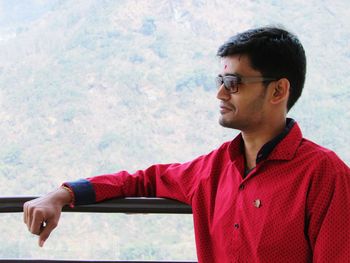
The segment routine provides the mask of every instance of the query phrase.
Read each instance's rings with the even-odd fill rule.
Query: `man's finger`
[[[46,240],[47,240],[51,233],[53,229],[55,229],[57,225],[57,223],[53,221],[48,221],[44,227],[43,227],[41,232],[39,236],[39,246],[42,247],[43,247],[44,244]]]
[[[27,222],[27,205],[28,204],[24,203],[23,208],[23,220],[26,225]]]
[[[33,219],[33,207],[28,204],[26,213],[26,223],[29,231],[31,231],[31,227]]]
[[[30,232],[34,234],[38,235],[40,234],[42,230],[43,222],[45,222],[46,219],[43,214],[42,211],[38,210],[34,212],[33,213],[31,217],[32,219],[31,218]]]

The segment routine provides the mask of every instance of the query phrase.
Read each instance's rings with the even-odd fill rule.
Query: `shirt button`
[[[243,185],[242,183],[239,188],[241,190],[243,190],[245,187],[244,183]]]
[[[237,222],[235,225],[234,223],[234,228],[237,229],[239,228],[239,224]]]

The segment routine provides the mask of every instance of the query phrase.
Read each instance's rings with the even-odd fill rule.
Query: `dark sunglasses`
[[[234,93],[238,92],[238,88],[240,84],[256,83],[260,82],[273,81],[277,80],[276,78],[266,77],[261,76],[253,77],[245,77],[234,74],[229,74],[231,75],[224,75],[226,76],[218,75],[216,78],[216,83],[218,90],[223,84],[225,89],[225,90],[230,93]]]

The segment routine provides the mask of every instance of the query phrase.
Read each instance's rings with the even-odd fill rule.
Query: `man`
[[[125,171],[114,174],[99,176],[66,183],[59,189],[24,205],[24,221],[32,233],[39,235],[39,243],[41,247],[58,222],[62,207],[68,204],[74,205],[91,203],[122,196],[155,196],[175,199],[192,206],[198,259],[199,262],[350,262],[350,169],[333,152],[304,139],[297,123],[292,119],[287,118],[287,113],[301,95],[304,84],[306,69],[306,60],[304,50],[297,37],[280,28],[266,27],[246,31],[230,38],[218,51],[222,64],[221,71],[216,80],[218,88],[217,97],[220,102],[220,125],[242,131],[233,141],[224,143],[221,147],[192,161],[182,164],[155,165],[132,174]]]

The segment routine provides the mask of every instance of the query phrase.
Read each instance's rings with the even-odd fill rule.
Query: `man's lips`
[[[233,108],[226,105],[220,105],[220,113],[224,113],[233,111]]]

